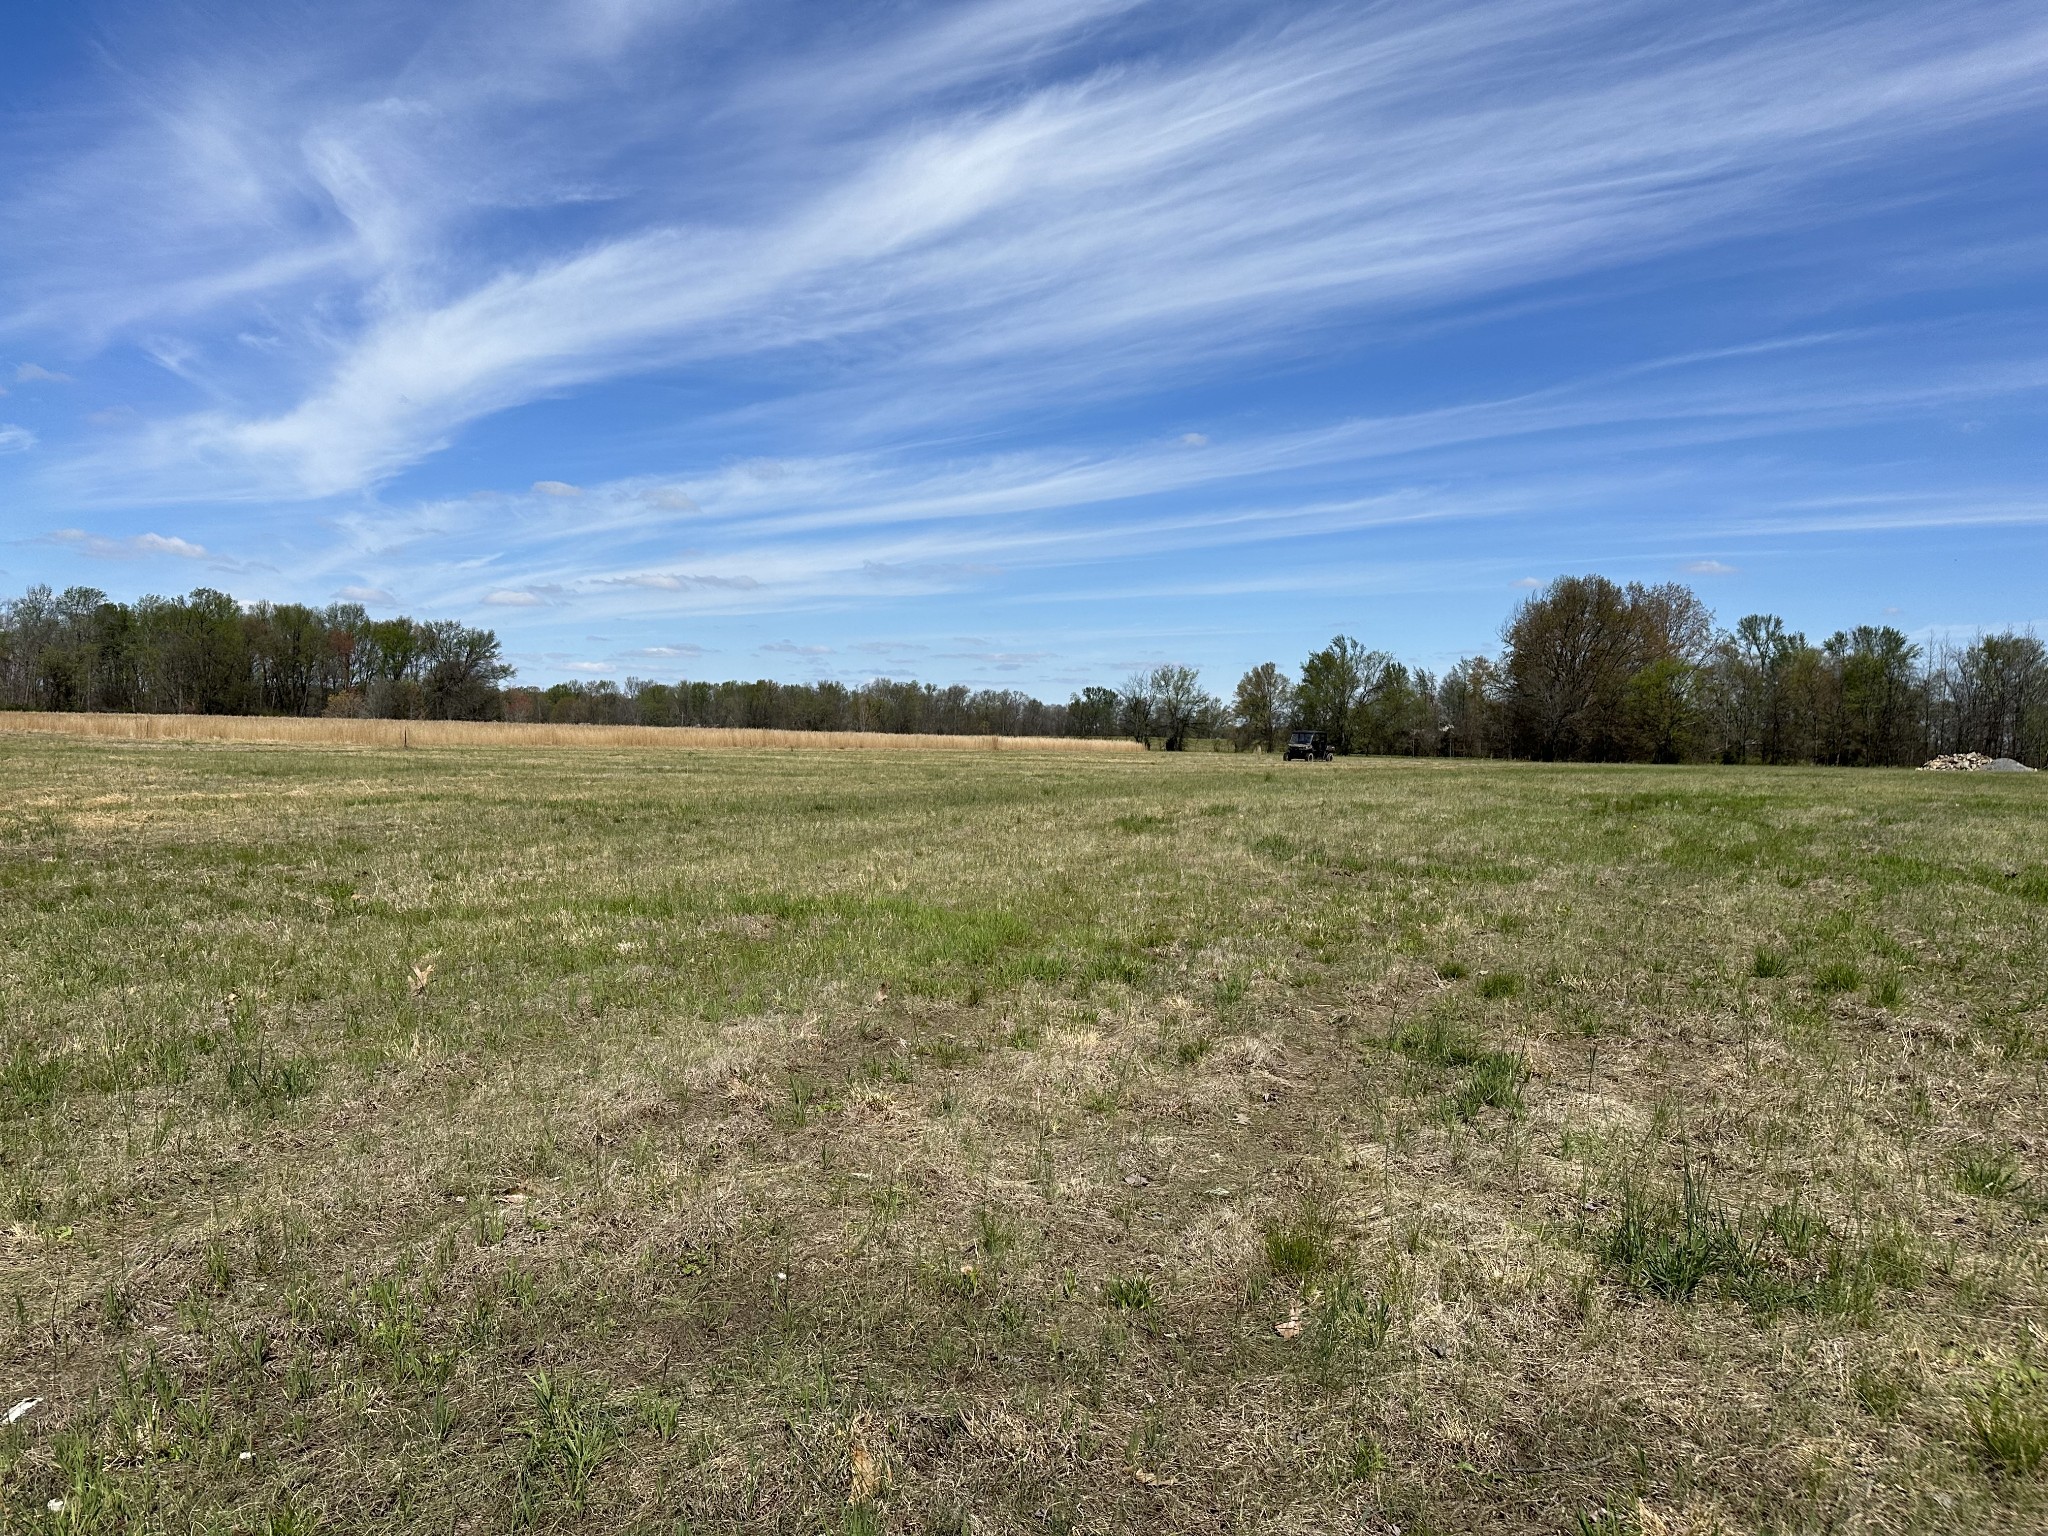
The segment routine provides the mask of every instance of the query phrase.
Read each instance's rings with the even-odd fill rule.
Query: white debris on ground
[[[1975,751],[1937,756],[1923,764],[1921,771],[1942,772],[2032,772],[2037,771],[2010,757],[1991,758]]]

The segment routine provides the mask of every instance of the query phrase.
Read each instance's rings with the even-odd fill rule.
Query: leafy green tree
[[[1713,637],[1711,616],[1695,594],[1679,584],[1622,587],[1602,576],[1562,577],[1524,602],[1504,630],[1506,694],[1516,750],[1541,759],[1617,760],[1641,754],[1631,710],[1632,682],[1648,667],[1669,663],[1657,679],[1645,684],[1662,702],[1649,708],[1653,718],[1687,693],[1671,668],[1694,669],[1708,657]]]
[[[1437,711],[1445,755],[1471,757],[1491,755],[1499,748],[1500,727],[1497,697],[1501,683],[1496,665],[1485,656],[1461,659],[1444,677],[1437,690]]]
[[[1072,696],[1067,708],[1065,733],[1076,737],[1109,738],[1119,734],[1120,697],[1116,690],[1098,686],[1088,686]]]
[[[1198,669],[1180,664],[1164,664],[1154,669],[1145,680],[1145,690],[1150,702],[1152,726],[1163,735],[1165,751],[1183,751],[1190,737],[1211,728],[1221,708],[1219,702],[1201,688]]]
[[[1269,661],[1251,668],[1239,680],[1233,698],[1230,716],[1236,750],[1276,751],[1294,710],[1294,687],[1286,673],[1275,663]]]
[[[1832,636],[1822,648],[1835,673],[1837,709],[1830,755],[1834,762],[1862,765],[1895,765],[1909,763],[1919,755],[1922,742],[1922,697],[1916,670],[1920,650],[1894,627],[1861,626]]]
[[[1383,653],[1372,651],[1353,638],[1341,634],[1305,660],[1296,692],[1295,717],[1300,727],[1320,731],[1335,753],[1352,751],[1354,710],[1390,659]]]

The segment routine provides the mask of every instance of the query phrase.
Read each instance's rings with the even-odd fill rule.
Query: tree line
[[[1621,585],[1596,575],[1561,579],[1523,601],[1504,626],[1499,654],[1466,658],[1438,675],[1339,634],[1291,672],[1270,661],[1247,670],[1227,702],[1207,692],[1196,668],[1163,664],[1114,687],[1087,686],[1059,705],[1020,692],[880,679],[861,684],[626,680],[512,687],[496,634],[450,621],[372,620],[360,605],[243,604],[214,589],[123,604],[92,588],[36,589],[0,606],[0,708],[427,718],[957,734],[1124,736],[1176,751],[1198,741],[1274,751],[1294,729],[1320,732],[1335,752],[1610,761],[1906,765],[1940,752],[1976,751],[2039,764],[2048,759],[2048,651],[2035,635],[2010,631],[1926,650],[1890,626],[1858,626],[1814,643],[1772,615],[1749,615],[1723,630],[1697,594],[1681,584]]]
[[[1892,626],[1856,626],[1815,643],[1771,615],[1749,615],[1723,630],[1700,598],[1683,584],[1621,585],[1597,575],[1559,579],[1521,604],[1505,625],[1499,655],[1469,657],[1437,676],[1341,635],[1307,657],[1297,675],[1269,662],[1245,672],[1228,704],[1205,696],[1187,703],[1188,683],[1168,667],[1134,680],[1104,707],[1135,734],[1193,709],[1199,736],[1203,718],[1228,731],[1238,749],[1271,750],[1296,728],[1320,731],[1335,751],[1576,761],[1701,762],[1902,766],[1939,753],[1973,751],[2039,764],[2048,759],[2048,649],[2032,634],[2009,631],[1927,651]]]
[[[540,722],[972,735],[1055,736],[1067,734],[1067,706],[1048,704],[1020,691],[933,685],[880,678],[855,686],[828,681],[811,684],[780,683],[770,680],[666,683],[630,677],[623,687],[611,681],[559,683],[545,689],[514,687],[504,691],[504,718]]]
[[[500,686],[510,674],[495,634],[450,621],[372,620],[360,605],[241,604],[225,593],[201,587],[185,597],[145,597],[132,604],[113,601],[97,589],[75,587],[59,594],[41,585],[0,606],[0,706],[19,709],[226,714],[355,715],[406,718],[484,719],[501,713]]]
[[[878,679],[856,687],[835,683],[605,681],[561,683],[545,688],[506,685],[511,673],[496,634],[450,621],[373,620],[360,605],[243,604],[210,588],[177,598],[147,597],[128,605],[85,586],[58,593],[42,585],[0,606],[0,707],[16,709],[527,721],[952,734],[1059,735],[1067,732],[1067,709],[1020,692]]]

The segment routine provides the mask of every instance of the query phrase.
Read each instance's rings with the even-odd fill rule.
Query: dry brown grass
[[[675,727],[572,725],[486,722],[19,711],[0,713],[0,731],[133,741],[193,741],[389,747],[488,747],[661,748],[673,750],[757,750],[1126,753],[1143,751],[1134,741],[1071,738]]]
[[[1914,775],[1351,762],[1290,768],[1245,759],[511,753],[128,746],[18,736],[0,746],[0,1403],[44,1399],[0,1440],[0,1532],[49,1530],[52,1497],[74,1530],[816,1532],[1173,1532],[2036,1533],[2047,1510],[2048,782]]]

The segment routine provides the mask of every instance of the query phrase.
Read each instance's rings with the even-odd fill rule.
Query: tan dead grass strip
[[[728,750],[1010,752],[1129,754],[1145,750],[1136,742],[1087,738],[923,734],[859,731],[843,732],[690,727],[568,725],[491,722],[369,720],[188,715],[153,715],[0,711],[0,731],[126,741],[183,741],[360,746],[384,748],[483,747],[659,748],[674,750],[724,751]]]

